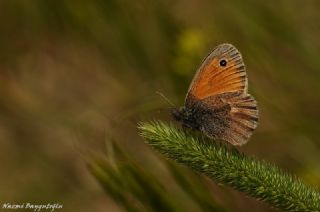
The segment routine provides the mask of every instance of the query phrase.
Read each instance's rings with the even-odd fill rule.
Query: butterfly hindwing
[[[205,114],[199,116],[198,119],[202,120],[200,124],[200,130],[204,132],[207,136],[211,138],[224,140],[229,142],[234,145],[241,145],[246,143],[250,137],[257,126],[258,120],[258,111],[256,102],[251,95],[238,92],[232,92],[230,93],[226,93],[213,96],[201,100],[203,106],[207,110]]]
[[[259,111],[258,113],[257,103],[251,95],[247,94],[241,94],[233,98],[229,99],[228,104],[229,102],[231,108],[229,116],[230,121],[230,125],[228,129],[224,133],[222,137],[226,140],[235,145],[242,145],[246,143],[249,139],[253,132],[257,126],[259,117]]]

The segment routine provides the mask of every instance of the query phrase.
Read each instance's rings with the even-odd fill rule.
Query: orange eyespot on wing
[[[189,96],[193,96],[199,99],[203,99],[209,96],[230,92],[240,92],[247,93],[247,78],[244,64],[240,53],[233,45],[229,44],[223,44],[218,46],[217,46],[205,60],[198,70],[191,84],[187,96],[187,100]]]

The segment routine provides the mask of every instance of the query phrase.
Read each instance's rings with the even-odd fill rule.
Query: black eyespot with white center
[[[220,66],[225,67],[227,65],[227,61],[225,59],[221,59],[223,60],[220,60]]]

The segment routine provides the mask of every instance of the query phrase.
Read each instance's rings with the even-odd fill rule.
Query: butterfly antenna
[[[156,94],[160,95],[163,99],[173,107],[175,106],[165,95],[158,91],[156,91]]]

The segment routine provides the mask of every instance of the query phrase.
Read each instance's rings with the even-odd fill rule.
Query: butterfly
[[[202,64],[196,73],[191,83],[186,96],[184,105],[178,109],[173,109],[172,114],[173,118],[182,123],[183,128],[189,128],[200,131],[208,137],[212,139],[223,140],[235,145],[243,145],[247,142],[258,124],[259,114],[257,107],[257,103],[253,97],[247,92],[248,86],[248,80],[244,63],[240,52],[232,44],[221,44],[215,48],[204,60]]]

